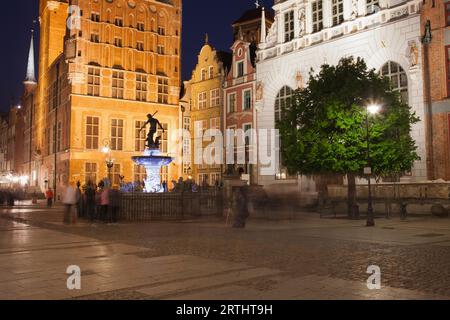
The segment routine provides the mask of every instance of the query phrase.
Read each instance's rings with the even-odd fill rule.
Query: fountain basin
[[[147,149],[142,156],[138,156],[132,157],[133,162],[141,166],[145,167],[147,176],[146,180],[144,181],[145,185],[145,192],[152,193],[165,192],[161,184],[161,167],[169,165],[173,161],[173,157],[162,156],[159,149]]]

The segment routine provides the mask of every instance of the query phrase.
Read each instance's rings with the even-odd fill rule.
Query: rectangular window
[[[134,182],[137,182],[142,183],[146,178],[146,171],[144,166],[134,165]]]
[[[367,0],[366,3],[366,11],[367,15],[369,15],[375,13],[379,10],[379,0]]]
[[[169,178],[168,175],[168,168],[169,167],[166,166],[162,167],[160,172],[161,178],[161,185],[164,182],[169,183],[168,178]]]
[[[236,112],[236,94],[234,93],[230,94],[229,93],[228,100],[228,112],[231,113]]]
[[[122,40],[121,38],[117,38],[117,36],[114,40],[114,45],[118,47],[122,47]]]
[[[161,153],[163,153],[167,154],[168,152],[168,124],[166,123],[161,123],[161,124],[164,129],[164,134],[160,128],[158,131],[157,136],[160,137],[160,149]]]
[[[85,163],[85,183],[87,184],[88,182],[97,183],[97,163]]]
[[[112,184],[115,185],[119,186],[121,182],[121,165],[119,164],[114,164],[112,170]]]
[[[215,67],[211,66],[209,68],[209,78],[212,79],[214,78],[214,68]]]
[[[136,121],[135,124],[135,151],[138,152],[142,152],[145,150],[146,138],[146,131],[144,130],[140,131],[140,130],[144,125],[147,122],[143,121]]]
[[[114,23],[116,26],[123,27],[123,19],[121,18],[115,18],[115,23]]]
[[[183,126],[184,130],[189,131],[190,131],[191,127],[191,119],[188,117],[184,117]]]
[[[238,62],[237,67],[237,75],[238,79],[239,77],[243,77],[244,75],[244,62]]]
[[[160,26],[158,27],[158,31],[157,31],[159,35],[164,35],[166,34],[165,29],[164,27]]]
[[[210,121],[210,129],[220,129],[220,118],[218,117],[214,117],[216,118],[211,118]]]
[[[157,48],[157,53],[161,55],[164,55],[165,54],[165,50],[164,46],[160,45],[158,45]]]
[[[285,42],[289,42],[294,39],[294,11],[290,11],[284,14],[284,25],[285,31],[284,29],[285,38]]]
[[[124,122],[122,119],[112,119],[111,122],[111,149],[117,151],[121,151],[123,150],[123,146]]]
[[[99,118],[97,117],[90,117],[89,115],[86,119],[86,149],[95,150],[99,149]]]
[[[213,89],[215,90],[211,90],[210,94],[211,106],[212,107],[216,107],[220,106],[220,90],[218,89]]]
[[[137,50],[140,51],[144,51],[144,43],[142,42],[137,42]]]
[[[201,81],[205,81],[207,77],[207,70],[205,69],[201,69]]]
[[[332,14],[333,26],[336,26],[340,24],[344,21],[344,17],[343,12],[344,14],[344,9],[343,4],[344,0],[332,0]]]
[[[446,25],[449,26],[450,26],[450,2],[448,2],[445,4],[445,8],[446,12],[445,11],[446,17]]]
[[[244,111],[253,109],[252,108],[252,91],[250,90],[245,90],[243,96],[243,108],[242,108]]]
[[[88,95],[93,96],[99,96],[100,94],[100,69],[96,68],[89,68],[88,71]]]
[[[113,98],[122,99],[124,98],[124,72],[114,71],[113,70],[112,83],[112,96]]]
[[[137,25],[137,29],[140,31],[145,31],[145,24],[141,22],[138,22]]]
[[[147,75],[141,74],[137,74],[136,77],[136,100],[139,101],[147,101]]]
[[[100,14],[96,12],[92,12],[91,15],[91,21],[98,22],[100,22]]]
[[[207,94],[206,92],[202,92],[198,94],[198,109],[206,109],[207,107]]]
[[[158,78],[158,103],[164,104],[168,104],[168,90],[169,88],[168,83],[168,79],[166,78]]]
[[[318,0],[312,4],[312,8],[313,28],[313,33],[318,32],[322,30],[323,28],[323,2],[322,0]]]
[[[100,37],[98,33],[92,33],[91,36],[91,42],[98,43],[100,42]]]

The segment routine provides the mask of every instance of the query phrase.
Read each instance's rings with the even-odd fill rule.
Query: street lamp
[[[112,157],[111,151],[110,144],[109,140],[104,140],[103,143],[104,145],[101,150],[106,155],[106,159],[105,161],[108,171],[108,178],[110,183],[112,184],[112,169],[114,165],[114,160]]]
[[[367,227],[371,227],[375,226],[373,207],[373,203],[371,185],[372,169],[371,165],[370,144],[370,136],[369,119],[369,115],[375,115],[380,112],[381,108],[380,106],[375,104],[371,104],[366,107],[366,127],[367,149],[367,159],[368,167],[364,168],[364,172],[367,176],[368,184],[368,205],[367,220],[367,224],[366,222]]]

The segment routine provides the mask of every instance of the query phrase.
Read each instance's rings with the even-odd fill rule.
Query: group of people
[[[65,207],[64,223],[70,224],[72,223],[76,223],[77,218],[85,218],[93,222],[97,220],[106,223],[117,223],[119,217],[120,203],[120,199],[121,195],[119,189],[115,187],[111,187],[108,181],[102,181],[97,185],[89,181],[81,190],[81,185],[78,181],[76,187],[69,185],[65,190],[62,200]],[[76,213],[72,212],[75,207]]]
[[[15,201],[18,200],[24,199],[24,193],[22,190],[18,189],[3,189],[1,190],[0,191],[0,205],[5,205],[10,206],[10,207],[15,205]]]

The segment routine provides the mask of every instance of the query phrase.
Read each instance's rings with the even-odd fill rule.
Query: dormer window
[[[239,78],[244,76],[244,61],[243,63],[242,61],[237,63],[237,77]]]

